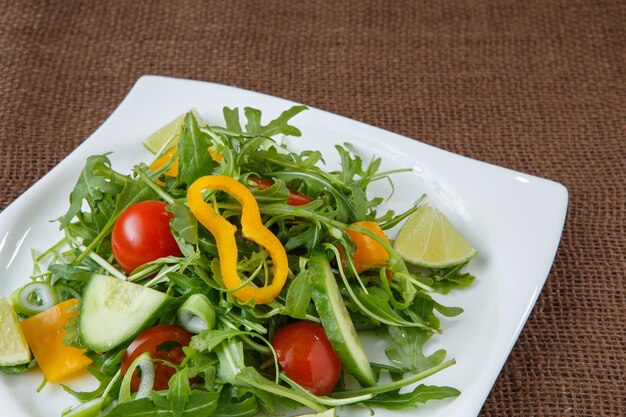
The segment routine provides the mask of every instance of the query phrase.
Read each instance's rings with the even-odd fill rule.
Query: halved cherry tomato
[[[128,347],[123,357],[121,369],[122,375],[124,375],[134,360],[140,355],[145,352],[149,352],[154,362],[155,369],[154,390],[163,390],[168,388],[169,379],[176,373],[176,369],[160,362],[160,360],[176,365],[180,364],[185,357],[182,347],[189,345],[191,338],[193,334],[176,325],[158,325],[142,332]],[[141,380],[136,370],[131,379],[131,391],[137,391]]]
[[[356,247],[352,256],[357,272],[362,272],[373,267],[385,265],[389,255],[387,251],[382,245],[372,238],[360,232],[347,229],[346,232]],[[357,226],[370,230],[387,242],[387,238],[378,224],[372,221],[362,221],[351,224]]]
[[[166,204],[160,201],[148,200],[130,206],[120,215],[113,228],[111,242],[112,252],[119,265],[129,274],[138,267],[144,264],[162,257],[173,256],[181,256],[181,252],[176,241],[173,236],[170,227],[170,220],[174,215],[166,210]]]
[[[333,349],[322,326],[312,322],[300,321],[283,326],[276,332],[273,343],[280,364],[287,376],[316,395],[325,395],[332,392],[341,374],[342,364],[336,353]]]
[[[288,187],[289,193],[287,200],[287,204],[293,206],[299,206],[307,204],[313,201],[314,199],[310,197],[303,194],[291,187]],[[261,190],[265,190],[271,187],[274,183],[272,180],[263,178],[255,177],[248,177],[248,179],[256,184]]]

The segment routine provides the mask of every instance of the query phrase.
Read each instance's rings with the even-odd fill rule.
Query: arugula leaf
[[[241,401],[238,401],[229,394],[225,395],[223,394],[220,399],[217,409],[214,415],[216,417],[256,417],[260,412],[257,397],[253,396],[249,396]]]
[[[158,392],[152,392],[151,397],[146,397],[118,404],[111,408],[105,415],[105,417],[176,417],[172,410],[164,406],[170,402],[167,402],[166,395]],[[195,390],[191,393],[183,411],[179,416],[186,417],[205,417],[211,415],[217,408],[219,393]]]
[[[178,146],[179,168],[177,179],[177,184],[190,186],[195,180],[205,175],[211,174],[215,165],[215,162],[208,150],[212,143],[207,134],[201,131],[195,118],[192,113],[186,113],[184,126],[179,139]]]
[[[393,381],[399,381],[404,377],[405,371],[402,370],[394,366],[376,363],[371,363],[372,370],[374,374],[376,381],[380,381],[380,376],[382,371],[386,371],[389,375]]]
[[[248,386],[240,386],[239,388],[248,392],[256,398],[259,409],[263,411],[263,414],[271,416],[277,415],[276,408],[277,410],[277,397],[273,393],[266,391],[262,388],[255,388]],[[280,401],[280,396],[278,398]]]
[[[414,298],[412,303],[406,311],[408,315],[412,317],[414,321],[423,321],[424,323],[428,323],[431,328],[436,329],[440,329],[440,319],[435,314],[435,301],[427,293],[418,293]]]
[[[119,371],[120,366],[124,353],[125,355],[126,350],[124,347],[114,350],[99,354],[92,351],[88,351],[84,354],[91,359],[94,365],[102,372],[112,377]]]
[[[100,410],[110,403],[108,396],[106,398],[96,397],[89,400],[85,401],[78,405],[71,407],[67,408],[63,410],[61,416],[64,417],[70,416],[91,417],[96,417],[100,415]]]
[[[307,269],[300,272],[291,283],[288,290],[284,308],[282,314],[293,317],[294,318],[305,319],[308,307],[310,305],[313,293],[313,287],[311,279],[312,271]]]
[[[334,172],[346,185],[350,191],[350,196],[354,203],[354,205],[357,210],[357,217],[362,220],[366,218],[366,211],[377,206],[382,202],[382,199],[368,199],[365,193],[367,186],[373,181],[381,177],[376,176],[381,163],[381,158],[373,158],[364,171],[363,166],[363,161],[358,155],[354,155],[352,145],[345,142],[343,146],[337,145],[335,147],[339,154],[341,162],[341,171]]]
[[[299,179],[306,182],[309,190],[318,187],[331,195],[335,201],[336,219],[343,223],[350,223],[358,221],[357,210],[353,202],[341,187],[343,183],[338,183],[335,179],[331,178],[317,170],[305,170],[298,168],[297,170],[279,171],[275,171],[271,174],[277,178],[281,178],[285,180]],[[313,191],[312,195],[316,195]]]
[[[359,299],[363,304],[366,307],[371,311],[375,313],[382,318],[394,323],[398,323],[398,325],[410,324],[397,313],[389,304],[389,296],[387,292],[377,287],[369,287],[367,293],[360,289],[357,294]]]
[[[184,295],[195,293],[207,293],[208,287],[204,281],[194,276],[188,276],[184,274],[176,272],[170,272],[166,275],[172,285],[179,294]]]
[[[338,152],[340,157],[341,171],[337,171],[337,174],[344,183],[350,183],[355,181],[355,176],[363,176],[362,159],[358,156],[351,156],[352,147],[349,143],[344,143],[344,146],[336,145],[335,148]]]
[[[222,329],[220,330],[206,330],[193,337],[190,344],[191,347],[199,351],[207,351],[211,352],[219,345],[223,342],[245,333],[240,330],[234,329]]]
[[[0,366],[0,372],[2,372],[8,374],[20,374],[25,372],[33,368],[37,365],[37,361],[34,359],[29,362],[25,364],[10,366]]]
[[[147,417],[158,416],[169,417],[173,414],[167,410],[159,410],[149,397],[145,397],[139,399],[117,404],[106,413],[104,417]]]
[[[60,229],[66,228],[77,213],[81,211],[83,200],[86,200],[93,209],[97,202],[103,199],[105,195],[114,195],[120,192],[121,186],[115,181],[110,161],[106,155],[95,155],[89,157],[84,168],[81,173],[73,191],[70,194],[70,206],[65,215],[60,218]]]
[[[158,196],[154,190],[146,185],[143,180],[133,179],[128,179],[125,183],[122,190],[117,196],[115,202],[115,209],[111,217],[116,219],[125,210],[129,207],[139,202],[147,200],[158,199]]]
[[[167,394],[166,392],[164,396],[160,393],[154,393],[154,394],[150,396],[154,404],[158,409],[167,410],[171,411],[171,404],[168,400]]]
[[[434,309],[436,310],[443,315],[447,317],[454,317],[459,315],[463,313],[463,309],[459,307],[452,307],[444,306],[434,301]]]
[[[305,221],[301,226],[307,226],[305,230],[301,232],[297,231],[295,225],[289,233],[289,237],[284,246],[286,251],[290,251],[297,248],[304,246],[307,250],[309,252],[318,246],[327,235],[323,230],[320,221],[312,220],[308,225]]]
[[[167,398],[169,402],[173,417],[182,417],[186,405],[190,399],[191,391],[187,369],[188,368],[182,368],[175,373],[169,380],[168,385]]]
[[[219,361],[219,366],[218,375],[221,380],[232,384],[245,366],[243,345],[241,340],[232,341],[232,340],[227,343],[224,339],[224,342],[217,346],[216,354],[217,354]]]
[[[366,197],[365,190],[351,183],[348,187],[350,191],[349,195],[353,206],[355,210],[354,216],[358,219],[364,219],[368,218],[367,212],[373,202]],[[375,206],[376,204],[372,204]]]
[[[76,391],[68,386],[61,384],[62,388],[67,392],[83,402],[95,399],[101,397],[104,393],[107,387],[112,380],[112,376],[106,374],[94,368],[89,368],[88,366],[87,370],[90,374],[96,378],[99,383],[98,387],[91,391]]]
[[[268,188],[264,190],[260,188],[254,189],[253,187],[252,192],[259,204],[284,203],[287,199],[290,193],[284,181],[280,179],[276,179],[272,185]],[[253,180],[248,180],[253,182]]]
[[[439,275],[437,274],[433,276],[434,280],[433,284],[431,285],[433,289],[440,293],[445,294],[449,293],[453,289],[458,289],[468,287],[474,282],[475,278],[471,273],[460,273],[459,269],[455,269],[444,275]]]
[[[106,258],[110,253],[110,245],[101,245],[101,243],[109,234],[119,216],[130,206],[139,202],[157,198],[158,196],[152,188],[146,186],[143,180],[135,180],[118,174],[118,178],[124,181],[122,189],[115,193],[115,201],[114,210],[108,215],[106,224],[99,228],[99,233],[88,245],[76,260],[75,263],[81,262],[92,250],[97,249],[101,246],[105,247],[100,250],[96,250],[100,255]]]
[[[307,108],[307,106],[297,105],[281,113],[279,117],[271,121],[268,125],[264,126],[261,123],[261,111],[257,109],[246,107],[244,109],[245,114],[248,121],[246,125],[246,131],[251,134],[261,136],[265,136],[270,137],[277,134],[282,134],[292,136],[300,136],[301,134],[300,130],[295,127],[288,124],[290,119]],[[233,121],[231,118],[231,124]]]
[[[69,264],[51,264],[48,268],[49,272],[50,272],[58,277],[69,281],[88,282],[91,278],[93,274],[93,271],[88,270],[83,267],[74,266]]]
[[[431,338],[432,334],[423,330],[413,328],[393,327],[389,326],[388,331],[395,343],[394,345],[387,348],[385,352],[390,361],[398,367],[407,371],[416,372],[420,372],[438,365],[444,361],[446,355],[446,351],[441,349],[428,356],[423,353],[423,345]]]
[[[409,407],[413,407],[431,400],[437,400],[459,396],[461,392],[454,388],[449,387],[429,386],[421,384],[416,387],[411,391],[406,393],[400,393],[399,390],[380,394],[371,399],[362,402],[365,406],[385,408],[392,410],[401,410]]]
[[[262,376],[257,370],[251,367],[244,367],[236,377],[235,383],[265,391],[274,395],[281,399],[285,398],[294,401],[310,408],[318,412],[325,411],[325,408],[310,398],[295,391],[275,383]]]
[[[182,348],[186,357],[184,363],[189,377],[201,376],[204,381],[207,390],[215,390],[215,379],[217,372],[216,367],[218,364],[218,358],[214,355],[199,351],[188,346]]]
[[[230,108],[225,106],[223,109],[223,114],[226,125],[226,129],[232,132],[237,133],[242,133],[241,124],[240,126],[239,109],[237,108]]]
[[[174,217],[172,221],[172,229],[186,242],[193,245],[198,244],[198,224],[197,220],[188,207],[184,203],[179,200],[175,200],[169,207]]]
[[[75,314],[67,319],[63,327],[67,331],[63,337],[63,343],[68,346],[77,348],[81,348],[85,347],[80,343],[79,324],[79,315]],[[80,310],[80,303],[77,303],[68,310],[68,313],[78,313]]]

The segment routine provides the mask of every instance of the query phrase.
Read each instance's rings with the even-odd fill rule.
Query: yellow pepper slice
[[[83,355],[85,350],[66,346],[63,342],[63,338],[66,332],[64,326],[68,319],[78,313],[68,314],[68,310],[77,303],[79,299],[70,299],[22,321],[21,326],[25,337],[39,366],[48,381],[57,382],[90,364],[91,360]]]
[[[275,235],[263,225],[257,202],[251,192],[242,184],[230,177],[221,175],[200,177],[189,188],[187,195],[188,203],[192,212],[199,222],[206,227],[215,238],[220,260],[220,268],[225,285],[229,289],[241,288],[233,292],[234,296],[245,302],[253,298],[256,304],[263,304],[271,301],[278,295],[285,284],[288,272],[288,261],[286,252],[283,245]],[[241,225],[243,237],[260,245],[268,252],[273,262],[273,279],[271,284],[260,288],[249,285],[244,285],[237,272],[238,251],[235,238],[236,227],[223,217],[217,214],[213,208],[204,201],[202,194],[204,189],[218,190],[226,192],[238,201],[242,207]]]
[[[164,154],[153,162],[150,166],[150,170],[157,170],[168,162],[175,153],[178,147],[174,146]],[[164,175],[172,177],[176,177],[178,174],[178,159],[176,159],[173,164],[168,170],[164,172]],[[217,153],[214,149],[208,147],[208,151],[212,156],[214,161],[219,162],[222,160],[222,155]]]
[[[151,170],[156,170],[165,165],[176,152],[176,147],[173,147],[160,157],[153,162],[150,167]],[[174,177],[178,176],[178,157],[172,165],[168,170],[164,172],[164,175]]]

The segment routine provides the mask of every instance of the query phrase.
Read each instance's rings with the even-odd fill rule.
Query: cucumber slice
[[[152,324],[161,313],[169,304],[172,298],[164,293],[139,285],[108,276],[100,275],[94,275],[85,290],[81,302],[79,321],[79,332],[81,340],[86,346],[95,351],[106,352],[131,340],[143,330]]]
[[[338,355],[345,369],[351,374],[364,386],[372,386],[376,383],[370,364],[342,298],[340,291],[326,255],[322,252],[316,251],[311,255],[309,267],[313,274],[313,280],[314,286],[313,299],[321,321],[331,344]]]

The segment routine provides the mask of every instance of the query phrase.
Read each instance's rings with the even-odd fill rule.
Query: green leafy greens
[[[63,387],[89,409],[88,416],[159,416],[170,417],[230,416],[250,417],[265,413],[274,414],[281,407],[306,407],[317,412],[345,405],[398,409],[459,395],[455,388],[420,385],[401,390],[454,363],[442,348],[427,356],[423,347],[440,329],[439,315],[453,317],[463,310],[438,304],[429,294],[434,291],[443,293],[470,285],[475,278],[458,267],[446,270],[418,271],[404,263],[389,244],[372,234],[389,252],[388,266],[358,273],[351,258],[355,247],[346,233],[352,223],[365,220],[378,222],[385,230],[396,225],[415,211],[376,213],[384,199],[367,197],[367,188],[372,182],[388,179],[396,171],[380,172],[381,158],[364,162],[349,143],[335,146],[341,162],[340,169],[329,172],[322,168],[323,157],[319,151],[290,152],[272,137],[279,135],[300,136],[301,132],[289,123],[307,107],[295,105],[264,126],[260,110],[245,107],[243,128],[239,109],[224,108],[225,126],[201,127],[191,113],[186,115],[174,156],[178,161],[177,177],[163,175],[173,164],[173,160],[157,170],[139,162],[130,176],[115,172],[107,155],[90,156],[72,192],[67,212],[57,220],[66,238],[36,259],[32,280],[46,282],[58,289],[65,285],[80,295],[93,274],[107,274],[167,293],[177,300],[154,324],[176,324],[176,310],[193,294],[204,294],[215,309],[216,326],[199,332],[183,350],[186,358],[176,366],[167,390],[138,395],[128,393],[119,368],[126,347],[103,353],[86,351],[94,363],[88,370],[100,384],[91,392],[79,392]],[[270,342],[277,329],[295,319],[321,322],[313,301],[312,271],[307,260],[313,250],[324,250],[331,261],[343,301],[356,327],[388,335],[387,364],[372,364],[379,385],[371,387],[355,387],[345,379],[331,396],[316,397],[287,377],[276,364],[276,354]],[[222,281],[214,238],[194,217],[186,203],[186,190],[197,178],[214,173],[231,176],[247,186],[257,199],[264,224],[281,240],[288,254],[290,273],[286,286],[273,302],[263,305],[244,303],[232,296]],[[110,250],[111,229],[122,212],[137,201],[163,199],[174,216],[170,226],[184,256],[163,258],[140,267],[129,276],[122,273]],[[246,240],[237,231],[238,271],[251,284],[262,286],[271,278],[271,261],[264,250]],[[223,193],[207,194],[206,201],[232,223],[239,224],[241,205]],[[66,344],[81,347],[78,319],[67,322]],[[286,202],[293,189],[313,199],[302,206],[291,206]],[[273,185],[263,190],[248,178],[271,179]],[[7,372],[25,372],[35,363],[0,370]],[[218,162],[207,149],[211,148],[222,156]],[[63,413],[70,416],[80,408],[72,408]]]

